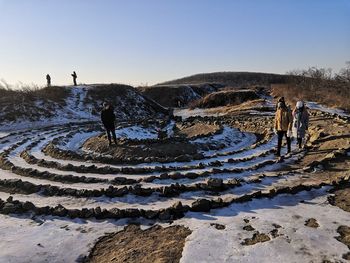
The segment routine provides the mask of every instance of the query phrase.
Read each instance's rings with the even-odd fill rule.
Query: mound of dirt
[[[155,118],[162,114],[167,114],[169,111],[154,101],[144,96],[136,89],[131,86],[119,84],[110,84],[108,85],[94,85],[93,88],[88,89],[85,100],[84,99],[84,104],[91,105],[93,109],[95,109],[97,113],[101,110],[102,103],[106,101],[110,102],[114,106],[115,110],[116,118],[120,120],[127,119],[136,119]]]
[[[139,226],[133,225],[129,225],[124,230],[117,233],[105,236],[99,240],[91,252],[88,258],[85,262],[95,263],[116,262],[135,262],[139,263],[154,262],[164,262],[171,263],[179,262],[180,260],[186,237],[192,232],[189,229],[182,226],[174,226],[163,228],[157,225],[146,230],[141,230]]]
[[[89,139],[84,143],[83,147],[88,150],[106,155],[110,155],[116,159],[130,159],[140,158],[144,159],[148,157],[153,158],[175,158],[184,155],[190,155],[192,156],[198,153],[198,150],[196,146],[188,142],[184,141],[169,140],[161,141],[150,141],[132,142],[128,141],[124,143],[124,141],[119,141],[117,145],[108,146],[108,141],[105,134],[101,136],[93,137]]]
[[[31,121],[35,121],[41,118],[49,118],[54,116],[57,110],[62,110],[66,105],[66,100],[70,93],[68,89],[64,87],[58,87],[54,86],[40,89],[11,90],[0,89],[0,122],[10,122],[15,121],[18,119],[22,119]]]
[[[228,105],[237,105],[247,101],[259,99],[259,97],[257,93],[253,90],[224,90],[226,91],[221,91],[212,93],[199,100],[196,101],[191,104],[191,108],[210,108]]]
[[[168,107],[182,107],[193,101],[201,98],[207,94],[217,91],[223,85],[213,84],[203,84],[199,85],[160,85],[148,87],[140,87],[139,90],[146,96],[157,102],[163,106]]]

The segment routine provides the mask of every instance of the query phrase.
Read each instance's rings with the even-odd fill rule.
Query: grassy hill
[[[223,84],[226,86],[240,87],[244,87],[254,85],[267,85],[273,83],[285,83],[288,79],[288,75],[274,74],[268,73],[246,72],[216,72],[212,73],[203,73],[190,76],[157,84],[159,85],[182,84],[190,84],[213,83],[218,83]]]

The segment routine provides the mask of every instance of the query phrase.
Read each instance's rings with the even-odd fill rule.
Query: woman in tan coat
[[[286,105],[284,101],[285,100],[279,100],[275,116],[274,128],[277,133],[278,139],[277,150],[276,155],[280,157],[282,142],[283,136],[285,136],[286,137],[288,153],[292,152],[291,151],[291,140],[289,136],[287,136],[287,132],[291,130],[291,127],[293,119],[292,114],[290,110]]]

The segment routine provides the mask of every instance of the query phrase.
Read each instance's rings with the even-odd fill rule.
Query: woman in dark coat
[[[106,130],[107,136],[109,141],[109,145],[113,144],[112,143],[111,138],[111,134],[116,145],[117,143],[115,131],[115,116],[113,107],[108,103],[104,103],[103,105],[104,107],[101,112],[101,120]]]

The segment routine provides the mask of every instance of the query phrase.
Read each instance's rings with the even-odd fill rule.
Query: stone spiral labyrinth
[[[12,132],[4,135],[0,139],[0,167],[1,171],[0,184],[0,213],[5,214],[16,214],[24,218],[36,216],[52,216],[65,219],[92,220],[141,219],[169,222],[182,218],[188,212],[205,212],[226,207],[232,204],[244,204],[254,199],[273,198],[282,194],[294,194],[331,184],[338,185],[350,179],[346,177],[330,182],[301,183],[305,173],[314,169],[317,164],[293,170],[281,169],[287,165],[291,165],[301,161],[305,155],[305,150],[300,150],[293,147],[292,153],[285,155],[283,163],[277,163],[274,154],[276,136],[270,132],[259,138],[253,133],[245,132],[231,126],[231,118],[193,117],[192,122],[219,123],[220,130],[206,134],[183,139],[169,138],[159,139],[152,125],[126,125],[118,127],[117,134],[122,145],[134,145],[143,149],[161,141],[167,142],[176,141],[185,142],[200,150],[193,155],[184,153],[178,156],[133,156],[114,158],[111,154],[86,148],[86,142],[93,138],[99,138],[107,143],[99,124],[95,122],[76,123]],[[181,121],[173,122],[168,126],[183,125]]]

